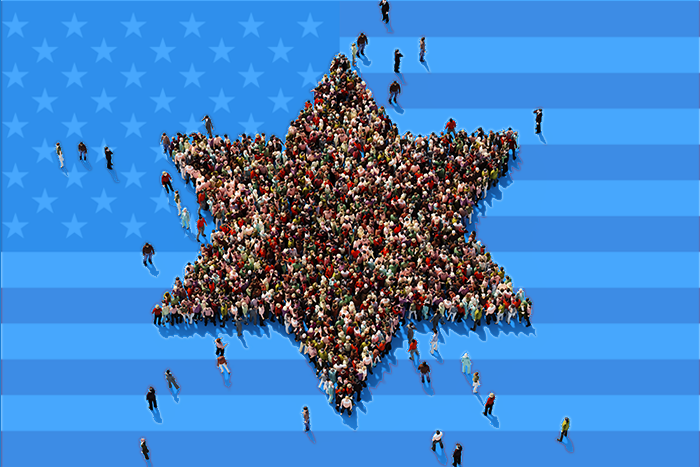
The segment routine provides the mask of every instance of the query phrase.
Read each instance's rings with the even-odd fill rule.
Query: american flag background
[[[700,463],[700,129],[699,8],[696,1],[391,1],[390,25],[383,25],[377,1],[250,1],[2,1],[2,325],[2,466],[127,466],[144,462],[137,443],[146,437],[154,466],[227,465],[446,465],[455,443],[464,445],[463,465],[696,466]],[[405,354],[408,345],[402,335],[382,373],[371,380],[371,396],[350,420],[335,413],[302,355],[276,330],[226,335],[234,384],[225,388],[213,363],[212,336],[203,332],[164,338],[150,322],[150,310],[198,251],[198,244],[181,232],[176,209],[159,184],[162,171],[177,175],[159,143],[161,133],[204,131],[203,115],[210,114],[217,134],[284,134],[339,51],[346,54],[361,31],[370,41],[357,67],[380,105],[386,104],[395,48],[403,52],[401,106],[386,108],[402,134],[440,132],[451,117],[466,131],[512,128],[520,133],[521,157],[512,172],[483,203],[474,226],[480,239],[533,301],[533,328],[516,332],[498,325],[470,335],[453,327],[442,331],[440,352],[445,362],[433,367],[434,395],[425,395]],[[498,393],[495,426],[481,415],[481,407],[458,368],[465,350],[483,377],[482,393]],[[157,388],[162,418],[153,418],[143,399],[149,385]],[[183,388],[178,401],[170,396],[162,373],[170,367]],[[146,241],[156,247],[155,274],[142,266],[141,248]],[[555,442],[563,416],[571,417],[571,445],[563,447]],[[433,431],[443,430],[446,454],[436,455],[428,449]],[[174,176],[185,207],[196,211],[196,197]],[[301,406],[310,407],[314,439],[302,433]],[[542,135],[534,135],[534,108],[544,108]],[[430,328],[422,326],[416,334],[423,350],[429,348]],[[426,36],[426,63],[418,62],[419,38]],[[107,171],[103,147],[113,150],[114,171]],[[79,161],[77,147],[82,140],[88,148],[88,162]],[[60,141],[66,162],[62,170],[54,149]]]

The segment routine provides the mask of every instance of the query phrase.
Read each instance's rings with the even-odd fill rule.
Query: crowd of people
[[[531,302],[489,255],[474,233],[466,234],[476,205],[509,169],[510,158],[516,159],[517,134],[510,129],[487,133],[481,128],[471,134],[448,123],[446,133],[426,135],[400,134],[383,107],[378,107],[365,83],[351,70],[349,58],[339,53],[297,119],[290,124],[285,146],[277,136],[245,135],[233,142],[227,135],[208,137],[199,133],[164,138],[164,147],[183,178],[196,192],[200,210],[211,213],[215,228],[194,262],[187,264],[182,280],[179,276],[154,313],[154,323],[163,325],[204,320],[224,327],[228,321],[263,325],[266,319],[283,324],[315,367],[323,388],[339,411],[351,413],[355,399],[359,402],[368,374],[392,348],[392,341],[405,319],[431,319],[435,329],[440,321],[474,322],[474,330],[484,316],[487,323],[518,319],[530,325]]]

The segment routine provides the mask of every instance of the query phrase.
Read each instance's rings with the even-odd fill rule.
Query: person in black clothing
[[[155,389],[152,387],[150,387],[148,392],[146,396],[146,400],[148,401],[149,406],[149,410],[153,411],[154,407],[155,408],[157,409],[157,405]]]
[[[395,104],[397,104],[397,95],[401,93],[401,89],[400,84],[396,81],[394,81],[390,86],[389,92],[390,91],[389,103],[391,103],[393,97],[393,99]]]
[[[145,438],[141,438],[140,443],[141,451],[145,459],[145,460],[149,460],[149,452],[150,452],[147,446]]]
[[[541,125],[543,113],[541,108],[534,110],[533,112],[536,116],[536,132],[534,133],[538,134],[541,133]]]
[[[168,368],[165,373],[165,377],[170,389],[174,385],[176,390],[180,389],[179,385],[178,385],[174,376]]]
[[[85,161],[87,161],[87,148],[85,144],[81,141],[78,146],[80,160],[83,160],[83,156]]]
[[[361,56],[366,57],[364,50],[366,46],[367,44],[368,46],[368,40],[367,36],[363,33],[361,33],[358,37],[356,42],[359,50],[357,55],[363,55]]]
[[[381,0],[380,4],[379,5],[381,9],[382,17],[382,21],[386,24],[388,24],[390,20],[389,21],[389,16],[388,14],[390,10],[390,6],[388,1],[386,0]]]
[[[153,265],[152,260],[152,258],[155,253],[153,246],[148,243],[147,243],[143,246],[142,251],[144,258],[143,262],[144,266],[147,266],[147,261],[152,265]]]
[[[112,162],[112,158],[113,152],[106,146],[105,146],[104,150],[106,161],[107,159],[107,167],[110,171],[113,167]]]
[[[403,56],[400,52],[399,49],[396,49],[394,55],[394,72],[399,74],[400,60]]]
[[[200,121],[204,121],[205,123],[206,130],[208,134],[209,138],[212,138],[213,125],[209,116],[205,114],[205,117]]]
[[[461,466],[462,447],[458,442],[453,453],[453,461],[452,466],[455,467],[458,465]]]

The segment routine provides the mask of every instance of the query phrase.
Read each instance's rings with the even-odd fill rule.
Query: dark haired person
[[[113,169],[112,158],[113,153],[106,145],[104,148],[104,152],[107,163],[107,167],[108,171]]]
[[[399,69],[400,67],[400,61],[403,56],[399,50],[400,49],[395,49],[394,56],[394,72],[396,73],[400,73]]]
[[[382,17],[382,21],[386,24],[388,24],[390,20],[389,17],[390,6],[388,1],[386,0],[381,0],[380,4],[379,5],[381,9]]]
[[[79,159],[87,161],[87,148],[85,144],[81,141],[78,146],[79,155]]]
[[[540,135],[541,131],[541,124],[542,120],[543,112],[541,108],[540,108],[533,111],[536,117],[536,129],[535,133]]]
[[[205,122],[205,127],[208,134],[209,138],[213,137],[212,133],[213,129],[213,125],[209,116],[205,115],[203,119],[201,121]]]
[[[149,387],[149,391],[147,392],[146,399],[148,402],[149,406],[149,410],[153,411],[154,407],[155,408],[157,409],[157,405],[156,394],[155,390],[153,387]]]
[[[147,261],[152,265],[153,265],[152,260],[152,258],[155,253],[155,251],[153,247],[150,243],[146,242],[142,249],[142,253],[144,258],[143,261],[144,266],[147,266]]]
[[[562,422],[562,426],[559,439],[557,440],[562,443],[563,437],[567,437],[568,440],[568,431],[570,427],[570,421],[568,417],[565,417],[564,421]]]

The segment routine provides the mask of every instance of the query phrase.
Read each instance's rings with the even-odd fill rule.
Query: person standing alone
[[[140,442],[140,446],[142,454],[147,462],[149,459],[149,452],[150,452],[147,446],[145,438],[141,438]]]
[[[78,146],[79,155],[79,159],[87,161],[87,148],[85,144],[81,141]]]
[[[162,185],[166,190],[166,194],[170,194],[170,191],[175,191],[172,185],[171,180],[172,180],[170,175],[165,171],[162,172],[161,181]]]
[[[112,162],[112,158],[113,152],[106,146],[105,145],[104,152],[107,163],[107,168],[108,170],[112,170],[113,166]]]
[[[565,417],[564,421],[562,422],[562,426],[559,439],[557,440],[562,443],[563,437],[567,437],[568,440],[568,431],[570,427],[570,421],[568,417]]]
[[[155,253],[153,246],[150,243],[146,242],[142,249],[143,258],[144,256],[143,262],[144,266],[147,266],[147,261],[152,265],[153,265],[152,260],[152,258]]]
[[[389,92],[390,90],[389,103],[391,103],[393,97],[394,104],[397,104],[397,97],[401,92],[401,88],[399,83],[396,80],[390,85]]]
[[[436,450],[436,446],[439,442],[441,449],[445,450],[444,449],[444,446],[442,440],[443,434],[440,430],[436,430],[436,431],[432,438],[432,444],[431,448],[434,452]]]
[[[62,151],[62,149],[59,142],[58,143],[57,141],[55,150],[61,165],[60,166],[61,169],[63,169],[64,165],[64,159]]]
[[[302,413],[304,422],[304,431],[306,432],[310,431],[310,417],[309,410],[307,406],[304,406],[303,409]]]
[[[394,72],[398,74],[399,72],[400,74],[399,68],[400,70],[400,61],[403,56],[399,50],[400,49],[395,49],[394,58]]]
[[[389,17],[390,6],[388,1],[386,0],[381,0],[380,4],[379,5],[381,9],[382,17],[382,21],[386,24],[388,24],[390,20]]]
[[[535,133],[540,135],[541,131],[541,124],[542,120],[543,112],[541,108],[534,110],[533,112],[536,116],[536,129]]]
[[[454,467],[461,466],[462,448],[461,444],[457,443],[455,447],[455,449],[453,453],[453,461],[452,466]]]
[[[178,390],[180,389],[179,385],[178,385],[174,376],[168,368],[165,373],[165,377],[167,382],[168,382],[169,388],[172,388],[172,386],[175,386],[175,389]]]
[[[419,44],[420,52],[419,61],[421,62],[425,62],[426,45],[425,44],[425,37],[421,37]]]
[[[495,395],[494,393],[490,393],[489,397],[486,402],[485,405],[485,409],[483,413],[484,416],[491,415],[495,401]]]
[[[367,36],[363,33],[361,33],[358,37],[356,42],[359,49],[359,50],[358,54],[364,57],[366,57],[364,50],[366,46],[367,44],[368,46],[368,40]]]
[[[150,387],[148,392],[146,396],[146,400],[148,401],[149,406],[149,410],[153,411],[154,408],[157,409],[156,393],[154,388]]]
[[[208,134],[209,138],[213,137],[212,133],[213,129],[213,125],[209,116],[205,114],[205,116],[201,121],[205,122],[205,127]]]

